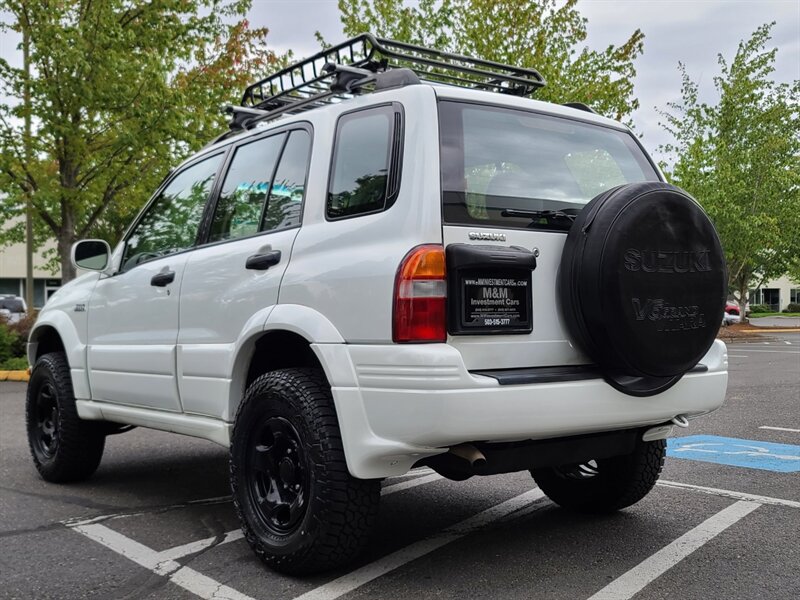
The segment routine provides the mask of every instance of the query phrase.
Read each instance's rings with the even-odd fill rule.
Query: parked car
[[[727,326],[733,324],[739,323],[741,321],[741,317],[738,313],[734,314],[727,311],[723,313],[722,324],[723,326]]]
[[[727,300],[725,308],[725,313],[729,315],[740,315],[740,309],[739,304],[733,301]]]
[[[0,322],[16,323],[24,319],[27,314],[27,306],[25,301],[22,297],[13,295],[0,295]]]
[[[306,573],[340,566],[358,554],[375,522],[382,479],[424,465],[453,480],[526,470],[556,504],[590,514],[614,511],[635,504],[653,488],[662,467],[669,432],[722,406],[727,384],[726,346],[715,338],[724,306],[725,264],[717,233],[696,200],[668,183],[628,127],[579,105],[564,106],[526,98],[545,83],[536,71],[405,45],[364,35],[334,47],[250,86],[232,116],[232,129],[171,172],[112,251],[103,240],[82,240],[72,247],[75,266],[93,271],[63,286],[42,311],[29,339],[29,361],[34,365],[27,397],[27,427],[34,464],[46,481],[63,482],[88,478],[100,463],[106,435],[132,424],[204,438],[230,448],[230,479],[234,502],[247,541],[266,564],[286,573]]]

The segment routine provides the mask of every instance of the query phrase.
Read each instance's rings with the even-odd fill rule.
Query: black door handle
[[[274,250],[259,254],[253,255],[247,258],[246,265],[246,269],[255,270],[265,270],[279,263],[281,259],[281,250]]]
[[[164,287],[174,281],[175,275],[175,271],[165,271],[167,272],[162,272],[155,275],[151,278],[151,286]]]

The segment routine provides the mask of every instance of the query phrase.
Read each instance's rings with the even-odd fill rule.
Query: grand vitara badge
[[[469,232],[468,236],[470,240],[502,241],[506,241],[506,234],[502,233],[478,232]]]

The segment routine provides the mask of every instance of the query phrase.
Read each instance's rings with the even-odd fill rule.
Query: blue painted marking
[[[687,459],[728,465],[787,473],[800,471],[800,446],[706,435],[695,435],[691,436],[668,439],[667,455],[674,458]]]

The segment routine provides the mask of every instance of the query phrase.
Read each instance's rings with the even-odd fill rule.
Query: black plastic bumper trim
[[[517,385],[577,381],[603,378],[603,372],[595,365],[571,365],[567,366],[558,366],[523,368],[501,369],[470,371],[471,374],[485,376],[496,379],[500,385]],[[707,372],[709,367],[699,362],[689,373]]]

